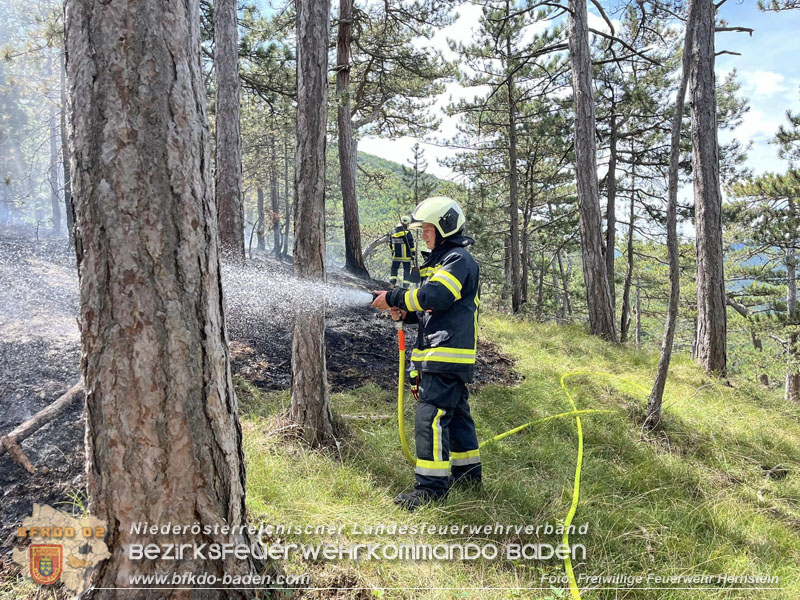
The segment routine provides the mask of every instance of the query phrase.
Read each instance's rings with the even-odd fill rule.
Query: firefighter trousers
[[[456,377],[438,373],[422,372],[419,399],[416,407],[415,430],[415,439],[417,458],[415,470],[416,482],[415,488],[424,490],[436,497],[443,495],[454,481],[477,482],[481,481],[481,466],[477,435],[468,403],[469,394],[465,383]]]
[[[411,261],[409,259],[404,261],[396,260],[392,261],[391,269],[390,284],[405,288],[410,287],[410,281]],[[402,264],[403,274],[399,281],[397,276]]]

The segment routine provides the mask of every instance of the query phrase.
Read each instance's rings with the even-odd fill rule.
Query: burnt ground
[[[74,259],[65,241],[32,243],[0,238],[0,408],[0,436],[5,434],[62,395],[79,379],[80,342],[75,317],[77,313],[77,280]],[[57,505],[66,510],[74,499],[85,498],[83,403],[79,400],[57,418],[20,444],[39,472],[32,476],[6,454],[0,457],[0,563],[8,560],[17,524],[31,512],[33,502]],[[332,392],[353,389],[371,381],[389,391],[396,386],[397,353],[396,334],[389,318],[365,306],[326,310],[327,369]],[[285,389],[290,386],[291,319],[259,312],[242,318],[229,305],[228,322],[233,372],[265,390]],[[511,384],[519,380],[511,360],[490,343],[480,339],[474,389],[489,383]],[[292,267],[266,259],[253,261],[254,269],[271,269],[289,273]],[[354,279],[332,272],[328,281],[354,286]],[[407,331],[407,347],[413,346],[416,325]],[[380,281],[362,289],[385,287]]]

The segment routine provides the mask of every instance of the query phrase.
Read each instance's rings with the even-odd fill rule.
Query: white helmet
[[[400,223],[406,226],[407,226],[411,223],[411,219],[408,215],[404,215],[400,217]]]
[[[456,201],[448,197],[442,196],[435,196],[422,201],[414,210],[411,215],[410,228],[421,227],[424,222],[435,226],[442,238],[447,238],[462,231],[466,222],[464,212]]]

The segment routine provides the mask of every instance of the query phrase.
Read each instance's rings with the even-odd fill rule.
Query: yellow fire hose
[[[575,417],[578,437],[578,451],[573,486],[572,501],[564,523],[564,531],[561,543],[569,547],[569,538],[568,531],[577,510],[580,492],[580,481],[583,458],[583,435],[580,415],[596,413],[610,413],[615,411],[606,409],[588,409],[578,410],[574,400],[566,385],[566,379],[573,376],[588,375],[622,381],[649,395],[649,390],[633,382],[610,373],[581,370],[577,370],[563,374],[559,382],[572,407],[571,411],[564,412],[534,420],[497,435],[479,444],[479,448],[519,432],[531,426],[566,417]],[[402,321],[394,321],[398,334],[399,362],[398,389],[398,430],[403,454],[408,462],[414,467],[415,461],[408,444],[405,433],[404,410],[405,366],[405,338]],[[569,553],[566,553],[564,560],[565,571],[568,577],[570,593],[573,600],[580,600],[581,596],[575,578]]]
[[[405,337],[402,321],[395,321],[395,328],[397,329],[399,353],[398,402],[398,430],[403,454],[408,462],[413,466],[415,465],[415,460],[408,445],[405,432],[404,408],[405,370]]]

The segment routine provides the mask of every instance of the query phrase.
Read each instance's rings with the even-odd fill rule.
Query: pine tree
[[[428,164],[424,157],[424,151],[417,141],[412,148],[412,158],[407,160],[408,166],[403,166],[403,180],[413,193],[413,200],[415,205],[431,195],[438,185],[436,181],[426,177],[427,173]]]

